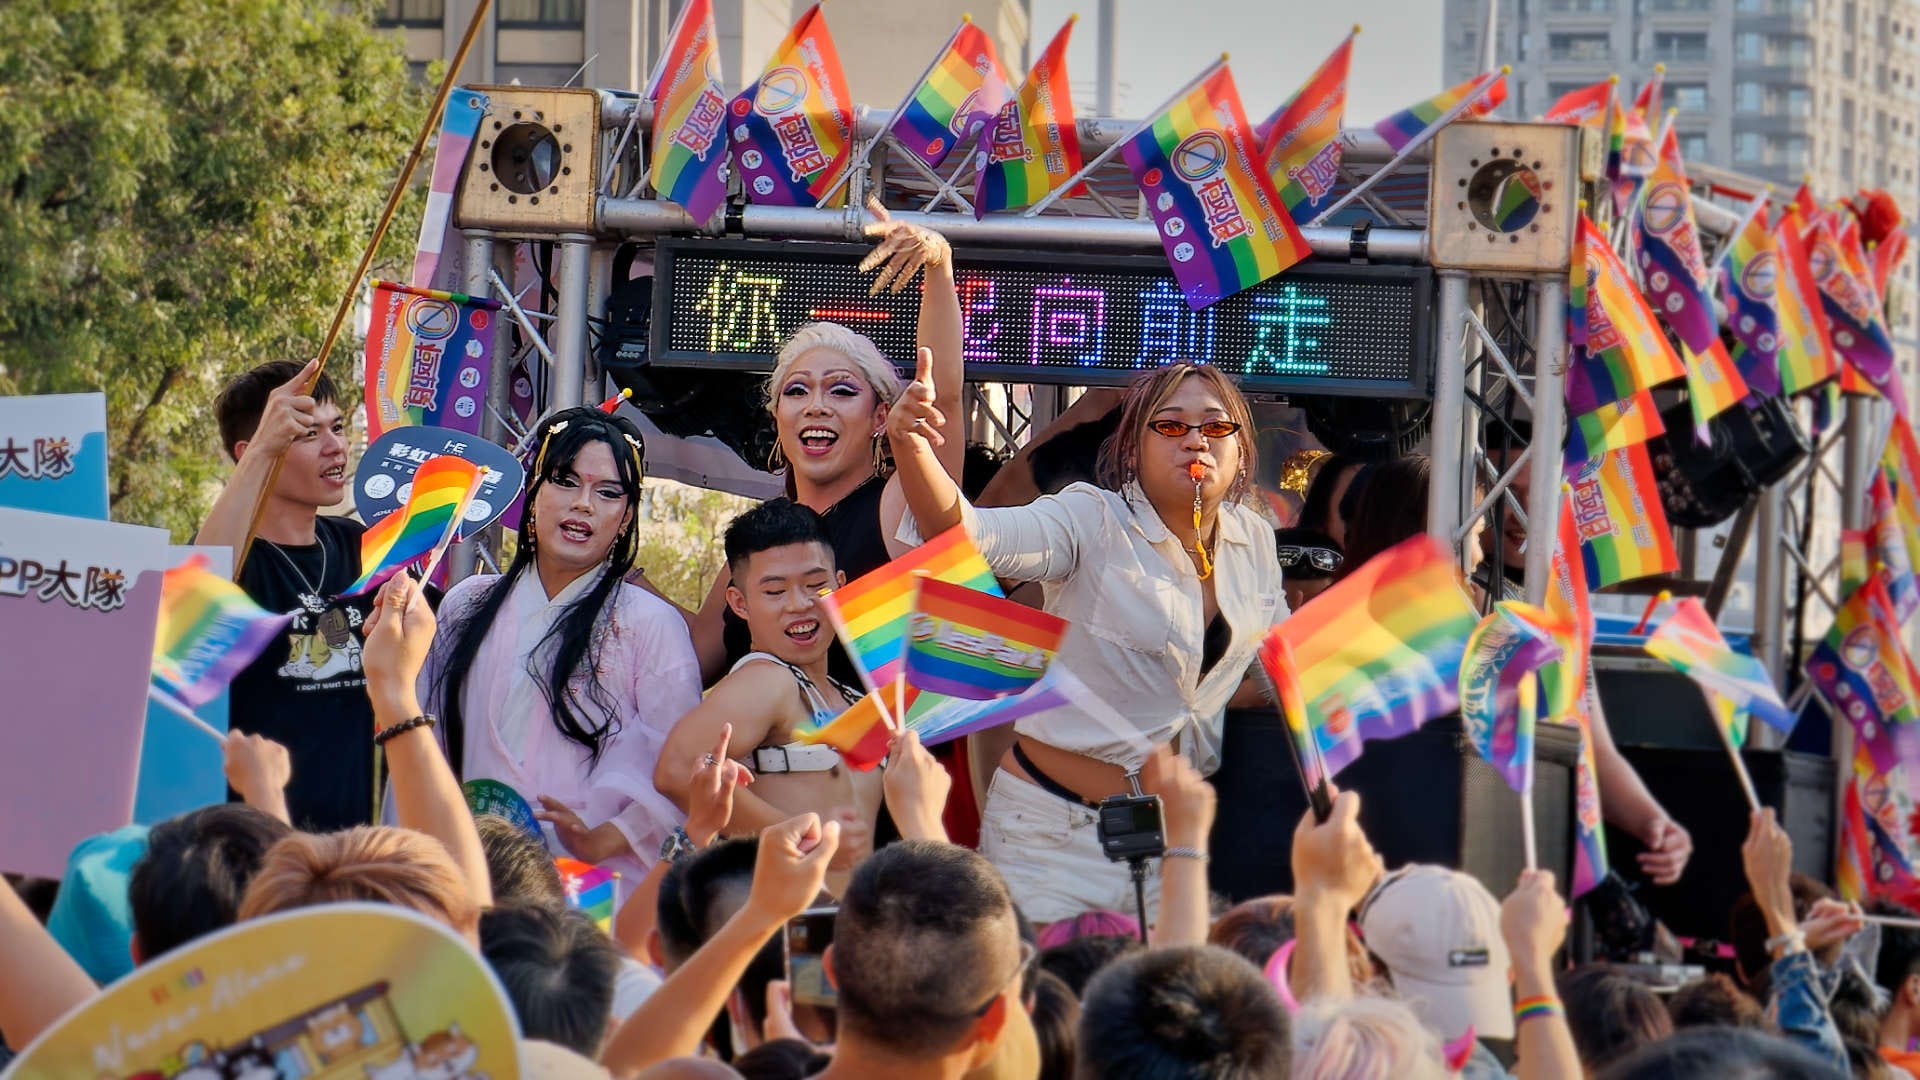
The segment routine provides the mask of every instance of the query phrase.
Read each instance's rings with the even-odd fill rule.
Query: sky
[[[1260,122],[1291,94],[1357,21],[1363,28],[1353,50],[1346,127],[1361,127],[1442,89],[1442,0],[1117,0],[1118,116],[1137,119],[1157,107],[1225,50],[1250,121]],[[1069,45],[1068,64],[1078,114],[1094,113],[1099,7],[1097,0],[1032,0],[1032,55],[1036,58],[1069,14],[1081,15]]]

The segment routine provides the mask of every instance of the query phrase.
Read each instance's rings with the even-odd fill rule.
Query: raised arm
[[[1555,985],[1552,957],[1565,937],[1568,920],[1567,907],[1555,891],[1553,875],[1546,871],[1525,871],[1515,889],[1501,905],[1501,927],[1513,970],[1516,1013],[1517,1080],[1551,1080],[1582,1075],[1581,1063]]]
[[[1346,956],[1346,922],[1382,874],[1383,864],[1358,824],[1359,796],[1351,791],[1336,794],[1331,815],[1324,824],[1316,823],[1313,809],[1308,810],[1297,827],[1291,852],[1295,884],[1296,947],[1290,963],[1289,982],[1294,998],[1304,1005],[1316,1000],[1344,1001],[1352,997],[1353,989]]]
[[[22,1049],[69,1010],[90,999],[97,990],[90,978],[37,920],[6,879],[0,878],[0,1034],[13,1049]]]
[[[675,723],[652,774],[656,789],[685,814],[694,808],[693,788],[709,753],[718,761],[725,761],[732,746],[749,749],[761,745],[774,724],[770,702],[794,693],[792,677],[775,664],[755,662],[722,680],[701,703]],[[731,835],[753,835],[791,816],[747,789],[735,791],[729,821],[721,826]]]
[[[1185,758],[1160,745],[1148,757],[1141,774],[1142,789],[1161,797],[1164,814],[1165,853],[1161,864],[1159,917],[1151,938],[1155,947],[1206,945],[1210,924],[1210,896],[1207,874],[1209,839],[1216,811],[1216,798],[1213,788]]]
[[[236,578],[240,567],[237,557],[251,527],[254,508],[261,498],[273,468],[296,439],[308,437],[315,431],[316,400],[301,391],[317,370],[318,360],[310,361],[293,379],[270,393],[253,436],[240,445],[235,467],[193,540],[196,545],[225,546],[234,549]]]

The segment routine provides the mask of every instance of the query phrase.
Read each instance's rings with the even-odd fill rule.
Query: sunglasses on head
[[[1205,437],[1211,439],[1223,439],[1234,435],[1242,428],[1240,423],[1228,420],[1211,420],[1198,424],[1190,424],[1174,419],[1158,419],[1149,422],[1148,427],[1160,435],[1171,438],[1182,438],[1196,429]]]
[[[1323,547],[1282,544],[1277,547],[1278,562],[1282,568],[1292,568],[1305,564],[1327,573],[1337,572],[1343,563],[1343,554]]]
[[[1021,946],[1021,956],[1019,964],[1012,977],[1006,984],[983,1004],[969,1014],[975,1018],[984,1017],[1009,986],[1013,986],[1022,982],[1037,958],[1037,949],[1035,945],[1022,941]]]

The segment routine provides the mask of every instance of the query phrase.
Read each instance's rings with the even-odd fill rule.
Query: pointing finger
[[[915,381],[926,387],[931,391],[934,385],[933,368],[933,353],[931,349],[926,347],[917,348]]]
[[[317,357],[306,362],[295,376],[281,387],[280,391],[297,394],[304,396],[309,382],[314,376],[318,369],[319,361]]]
[[[729,760],[728,750],[732,733],[731,723],[725,723],[722,728],[720,736],[712,752],[713,759],[717,762],[724,762]]]

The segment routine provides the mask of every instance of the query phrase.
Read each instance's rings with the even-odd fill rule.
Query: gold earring
[[[781,447],[777,438],[768,453],[766,461],[766,471],[770,473],[777,473],[783,470],[787,464]]]

